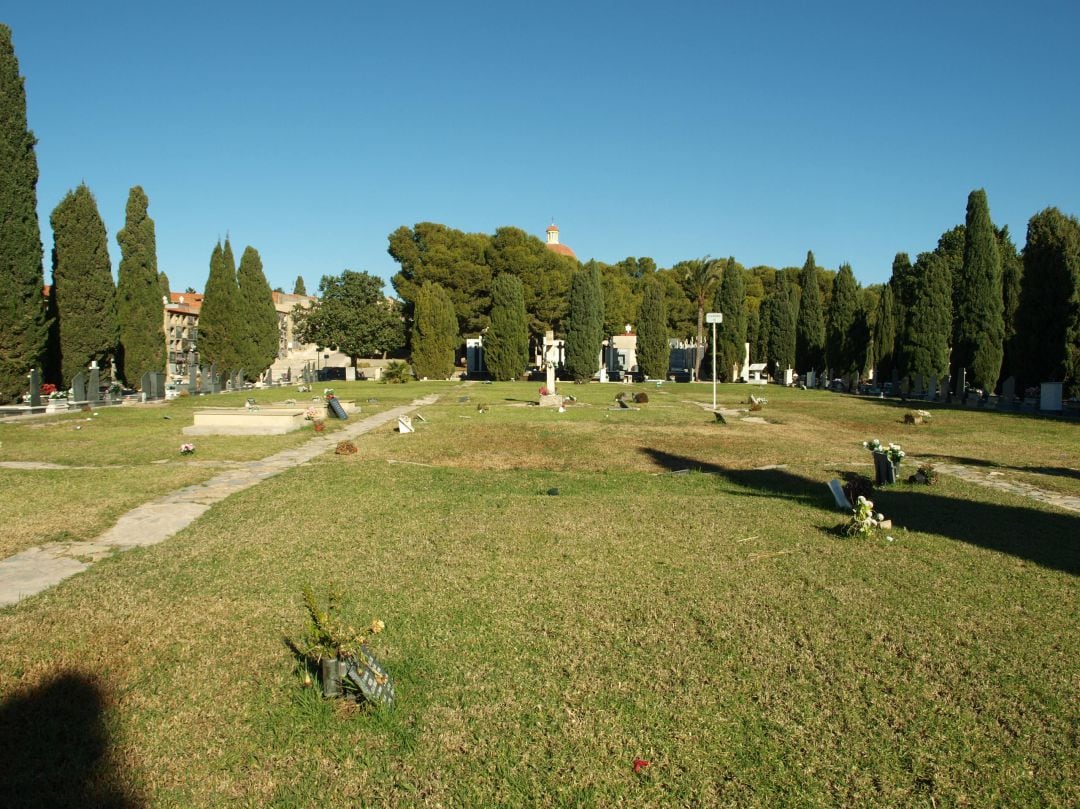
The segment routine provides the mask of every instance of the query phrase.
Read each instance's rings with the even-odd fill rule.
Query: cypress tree
[[[670,352],[668,338],[666,296],[657,279],[649,278],[645,283],[638,317],[636,353],[638,369],[646,378],[663,379],[667,376]]]
[[[264,274],[260,255],[255,248],[247,246],[242,255],[237,276],[240,306],[242,314],[240,325],[246,334],[239,345],[241,364],[249,381],[257,380],[265,370],[272,365],[278,354],[280,335],[279,319],[274,305],[272,292]]]
[[[810,370],[820,371],[824,365],[825,343],[825,331],[824,318],[817,279],[817,270],[812,252],[808,251],[806,262],[800,275],[800,284],[802,291],[798,312],[796,331],[796,366],[802,374]]]
[[[484,338],[484,359],[487,370],[493,379],[500,381],[515,380],[524,370],[528,362],[528,323],[526,311],[524,286],[518,277],[508,272],[502,272],[495,278],[492,288],[492,307],[490,324]]]
[[[967,367],[972,385],[991,391],[996,386],[1002,364],[1004,329],[1001,260],[997,244],[996,232],[991,220],[985,190],[977,189],[969,194],[966,219],[963,261],[959,281],[953,284],[956,292],[952,360],[954,371]]]
[[[1004,355],[1002,365],[1004,375],[1016,375],[1017,371],[1015,360],[1016,344],[1016,314],[1019,303],[1021,285],[1023,273],[1023,265],[1006,225],[996,232],[999,251],[1002,263],[1003,340]]]
[[[10,28],[0,23],[0,403],[15,401],[27,390],[27,373],[43,359],[48,333],[43,287],[42,249],[37,211],[36,189],[38,173],[35,151],[36,139],[27,126],[25,89],[13,47]]]
[[[219,241],[212,252],[209,271],[199,318],[199,334],[198,343],[200,360],[204,365],[214,364],[217,373],[240,370],[240,357],[236,347],[240,338],[236,324],[239,292],[229,242],[226,238],[225,247]]]
[[[833,374],[846,375],[857,369],[851,338],[859,307],[858,288],[850,265],[845,263],[840,268],[834,280],[826,327],[826,353],[828,366]]]
[[[159,271],[158,276],[158,282],[160,293],[164,303],[170,301],[171,297],[170,283],[166,273],[163,271]]]
[[[745,358],[745,344],[747,340],[748,321],[744,280],[742,271],[738,269],[733,258],[728,257],[715,303],[716,310],[723,314],[723,322],[718,326],[717,347],[717,372],[719,379],[730,382],[737,378],[736,366],[741,366]]]
[[[897,338],[896,304],[893,291],[893,284],[890,280],[884,287],[878,301],[873,336],[873,353],[875,360],[875,382],[879,384],[896,369],[895,358],[895,349]]]
[[[1023,275],[1016,317],[1016,365],[1022,385],[1030,386],[1049,381],[1063,381],[1074,395],[1080,391],[1080,221],[1053,208],[1048,208],[1032,217],[1028,224],[1026,245],[1023,252]]]
[[[603,336],[604,306],[599,268],[594,266],[576,271],[571,281],[570,308],[567,320],[567,333],[565,341],[565,368],[573,380],[582,382],[589,381],[599,368],[598,358],[602,347]]]
[[[778,377],[783,371],[794,366],[796,341],[796,308],[794,291],[784,274],[778,274],[776,290],[763,301],[762,328],[768,332],[768,359],[773,375]]]
[[[306,289],[303,277],[300,275],[298,275],[295,282],[294,287],[293,294],[298,295],[307,295]]]
[[[54,236],[52,293],[54,297],[59,325],[59,347],[62,379],[65,386],[70,384],[72,378],[93,360],[104,366],[115,352],[118,340],[116,309],[116,292],[111,272],[111,264],[107,247],[107,234],[93,195],[84,183],[74,191],[70,191],[54,210],[50,218]]]
[[[911,273],[910,304],[905,311],[906,317],[902,330],[901,372],[906,376],[943,376],[948,369],[949,341],[951,318],[951,274],[945,258],[935,251],[919,254]]]
[[[747,315],[747,340],[751,347],[751,363],[767,362],[768,354],[768,330],[762,327],[762,316],[767,314],[766,301],[762,301],[759,309],[748,308]]]
[[[455,350],[458,344],[458,322],[453,302],[448,292],[439,284],[426,280],[416,292],[412,334],[412,359],[414,371],[418,378],[447,379],[453,371]]]
[[[137,385],[146,371],[161,372],[165,367],[165,341],[160,283],[157,269],[155,229],[153,220],[148,216],[148,198],[141,187],[135,186],[130,189],[127,203],[125,227],[117,233],[117,240],[121,248],[121,259],[118,272],[117,295],[117,313],[120,347],[118,355],[121,376],[131,386]]]

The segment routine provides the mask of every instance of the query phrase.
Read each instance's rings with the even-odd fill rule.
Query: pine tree
[[[893,291],[893,282],[886,283],[879,298],[875,320],[875,327],[873,331],[873,353],[876,368],[874,378],[876,383],[880,384],[891,375],[896,366],[895,361],[895,349],[897,338],[896,304]]]
[[[165,341],[160,283],[157,268],[155,231],[154,222],[148,215],[148,198],[140,186],[130,188],[127,205],[125,227],[116,234],[122,255],[118,272],[117,297],[117,317],[119,328],[119,342],[118,363],[122,378],[131,386],[138,385],[145,371],[161,372],[165,367]]]
[[[300,275],[298,275],[295,282],[294,287],[293,294],[298,295],[307,295],[306,289],[303,277]]]
[[[35,151],[36,139],[27,127],[25,90],[13,46],[10,28],[0,23],[0,403],[15,401],[27,390],[27,374],[44,359],[48,330],[43,290],[42,249],[37,211],[36,189],[38,173]]]
[[[239,323],[245,334],[238,346],[240,354],[240,364],[248,381],[257,380],[267,368],[271,366],[277,357],[280,338],[280,326],[270,287],[264,274],[260,255],[255,248],[248,246],[242,255],[237,276],[241,317]]]
[[[241,358],[236,348],[240,338],[237,317],[239,292],[231,248],[227,238],[224,246],[219,242],[212,252],[209,271],[200,312],[198,345],[201,362],[205,365],[213,364],[217,373],[240,371]]]
[[[525,305],[524,287],[520,279],[511,273],[503,272],[495,278],[492,288],[492,306],[490,324],[484,338],[484,360],[488,373],[494,380],[501,381],[515,380],[524,371],[528,362],[528,323]]]
[[[604,305],[599,269],[595,265],[590,268],[584,268],[575,272],[571,284],[570,303],[565,344],[565,368],[574,381],[589,381],[599,368],[599,359],[603,339]]]
[[[455,353],[458,343],[458,322],[453,302],[448,292],[440,285],[426,280],[417,291],[414,303],[414,312],[411,347],[414,372],[418,378],[447,379],[453,371]]]
[[[955,371],[967,367],[971,384],[990,392],[996,386],[1002,365],[1004,330],[1001,260],[997,243],[996,232],[991,220],[985,191],[977,188],[968,198],[963,261],[959,281],[953,284],[956,292],[952,363]]]
[[[796,368],[802,373],[812,370],[819,371],[824,367],[825,343],[825,331],[824,318],[817,279],[817,271],[813,253],[808,251],[807,258],[800,276],[800,284],[802,291],[799,307],[796,331]]]
[[[852,332],[859,306],[857,285],[850,265],[845,263],[840,268],[834,280],[826,327],[826,352],[828,366],[833,374],[844,376],[857,370],[853,347],[851,343]]]
[[[1080,221],[1053,208],[1047,208],[1030,219],[1027,231],[1027,242],[1023,252],[1023,274],[1019,303],[1016,314],[1016,364],[1019,381],[1027,387],[1050,381],[1063,381],[1071,394],[1080,393]]]
[[[666,296],[657,279],[651,277],[644,285],[643,296],[638,316],[636,353],[638,369],[646,378],[663,379],[667,376],[670,352],[667,319]]]
[[[107,244],[107,234],[93,195],[84,183],[74,191],[69,192],[53,211],[51,221],[54,237],[52,294],[55,300],[59,327],[59,347],[63,385],[69,385],[73,377],[93,360],[103,367],[115,352],[118,340],[116,309],[116,296]]]
[[[723,316],[723,322],[718,326],[717,347],[717,374],[719,379],[730,382],[734,381],[737,377],[736,367],[744,363],[748,324],[744,278],[742,271],[737,267],[733,258],[729,257],[726,264],[715,302],[715,307]]]

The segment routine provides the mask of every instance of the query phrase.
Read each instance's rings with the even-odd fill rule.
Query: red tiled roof
[[[576,259],[576,255],[571,248],[566,245],[559,243],[552,244],[551,242],[545,245],[549,249],[561,255],[564,255]]]

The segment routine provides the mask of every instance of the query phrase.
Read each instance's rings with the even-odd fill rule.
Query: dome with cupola
[[[570,247],[559,242],[559,229],[553,222],[546,230],[546,246],[549,250],[576,260],[576,255]]]

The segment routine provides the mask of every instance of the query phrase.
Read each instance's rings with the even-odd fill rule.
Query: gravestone
[[[264,380],[264,384],[268,386],[273,386],[273,373],[272,368],[266,370],[266,375]]]
[[[915,397],[922,397],[925,393],[925,388],[924,377],[921,373],[916,375],[914,387],[912,394]]]
[[[548,363],[546,369],[546,380],[545,385],[548,395],[556,395],[556,377],[555,368],[553,363]]]
[[[33,407],[41,407],[40,381],[40,374],[38,368],[32,368],[29,374],[29,404]]]
[[[235,372],[233,384],[234,390],[242,390],[244,386],[244,371],[242,368]]]
[[[927,401],[934,401],[937,397],[937,379],[932,374],[929,378],[928,388],[926,397]]]
[[[100,373],[95,361],[91,366],[89,372],[89,380],[87,390],[87,400],[92,403],[98,403],[100,400]]]
[[[1014,376],[1008,376],[1002,384],[1002,391],[998,401],[998,409],[1005,409],[1011,407],[1015,398],[1015,389],[1016,381]]]
[[[407,433],[411,433],[415,431],[412,424],[412,420],[410,416],[403,415],[398,417],[398,432],[402,434]]]
[[[347,420],[348,416],[339,400],[335,397],[332,397],[327,400],[327,408],[340,420]]]
[[[1045,382],[1040,384],[1040,399],[1039,410],[1049,412],[1062,412],[1062,383],[1058,382]]]
[[[828,484],[830,491],[834,497],[837,507],[842,510],[849,511],[853,509],[853,506],[848,499],[839,479],[831,479]]]
[[[848,385],[848,391],[851,393],[857,393],[859,384],[859,375],[856,373],[852,373],[849,378]]]
[[[808,389],[813,389],[815,386],[817,378],[816,372],[813,370],[809,370],[806,375],[806,380],[805,384]]]
[[[784,387],[792,387],[794,380],[794,373],[793,369],[789,368],[784,370],[782,375],[783,383]]]
[[[188,391],[190,395],[194,395],[198,392],[197,387],[197,370],[195,361],[190,361],[188,366],[189,370]]]
[[[961,402],[966,404],[967,398],[966,369],[960,367],[956,384],[955,395],[959,398]]]
[[[938,385],[939,397],[946,402],[950,401],[951,397],[950,392],[950,378],[947,373],[939,378]]]
[[[74,402],[82,402],[86,401],[87,387],[86,373],[80,370],[72,379],[72,397]]]
[[[142,374],[140,385],[144,400],[148,400],[153,398],[152,389],[153,385],[151,372],[147,371]]]

